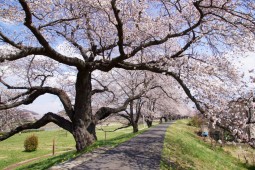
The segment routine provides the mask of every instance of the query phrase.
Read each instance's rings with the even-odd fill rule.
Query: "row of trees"
[[[51,112],[46,114],[39,120],[32,124],[25,124],[0,137],[3,140],[25,129],[38,128],[50,122],[54,123],[72,133],[79,151],[91,144],[95,139],[95,127],[97,122],[112,114],[127,111],[130,116],[135,108],[139,109],[144,102],[140,100],[142,96],[150,95],[154,97],[141,100],[148,100],[149,106],[145,107],[152,112],[155,94],[147,94],[148,89],[153,89],[155,85],[150,83],[150,78],[147,74],[155,73],[167,76],[168,80],[175,83],[169,85],[167,93],[174,92],[176,87],[182,90],[200,112],[208,117],[213,117],[229,102],[231,98],[240,95],[241,84],[239,80],[240,74],[232,63],[238,54],[253,49],[253,43],[255,26],[255,2],[251,0],[157,0],[141,0],[123,1],[119,0],[103,1],[85,0],[81,1],[67,0],[46,0],[42,2],[26,0],[6,1],[0,4],[0,32],[1,92],[2,98],[0,109],[9,109],[23,105],[32,104],[35,99],[47,93],[58,96],[69,119],[67,119]],[[123,97],[117,97],[120,106],[112,105],[110,100],[108,105],[96,99],[111,95],[105,85],[99,88],[100,84],[94,77],[105,74],[115,77],[115,67],[121,75],[124,70],[142,70],[150,72],[136,72],[131,74],[141,74],[139,80],[145,84],[137,90],[133,87],[134,82],[130,81],[130,89],[123,83],[118,84],[123,90]],[[167,82],[165,77],[161,85]],[[104,82],[109,81],[106,75]],[[168,105],[162,104],[162,108]]]
[[[113,79],[116,84],[113,85],[115,89],[119,88],[118,98],[131,98],[141,92],[145,93],[139,98],[135,100],[130,101],[126,110],[118,113],[117,115],[127,120],[127,126],[133,126],[133,132],[138,132],[138,125],[139,121],[142,117],[147,124],[149,128],[152,124],[152,123],[155,118],[159,119],[162,117],[167,117],[173,114],[187,114],[188,110],[187,106],[182,105],[187,110],[183,109],[184,113],[183,113],[178,110],[181,106],[177,103],[182,103],[183,98],[180,90],[174,82],[169,81],[166,76],[158,75],[148,72],[140,71],[114,70],[112,76]]]

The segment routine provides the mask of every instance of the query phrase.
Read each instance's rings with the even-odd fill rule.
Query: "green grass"
[[[198,128],[187,126],[188,120],[179,120],[169,127],[166,134],[164,144],[161,163],[161,170],[175,169],[186,170],[186,169],[191,170],[203,170],[207,169],[214,170],[237,170],[252,169],[255,167],[251,167],[242,163],[236,158],[232,156],[229,152],[225,152],[222,148],[218,147],[211,149],[210,143],[206,143],[198,137],[195,132]]]
[[[75,146],[74,140],[71,135],[71,134],[68,133],[66,137],[66,132],[62,130],[58,131],[46,131],[27,133],[23,133],[20,135],[18,134],[4,141],[0,142],[0,169],[1,169],[7,166],[18,162],[48,154],[52,152],[52,143],[54,137],[56,142],[57,147],[56,150],[57,152],[61,151],[70,150],[74,149],[74,144]],[[24,152],[24,148],[23,143],[26,137],[30,135],[34,134],[38,136],[39,144],[38,148],[36,151],[32,152]]]
[[[51,156],[47,158],[41,158],[41,159],[20,167],[17,169],[22,169],[26,170],[31,169],[46,169],[53,165],[64,161],[72,158],[81,153],[75,153],[75,143],[73,138],[71,134],[63,130],[59,130],[55,131],[44,131],[28,133],[23,133],[20,135],[18,134],[4,141],[0,142],[0,169],[19,162],[29,159],[42,156],[48,154],[52,153],[52,147],[53,139],[55,139],[56,147],[56,152],[70,151],[69,152],[58,154],[55,156]],[[115,132],[107,132],[105,141],[105,134],[103,131],[97,130],[98,141],[86,149],[83,153],[90,151],[98,147],[104,146],[108,146],[113,147],[121,143],[126,141],[140,133],[145,130],[140,131],[134,135],[132,132],[132,128],[130,127],[128,128],[119,130]],[[39,145],[37,150],[33,152],[24,152],[23,142],[27,136],[32,134],[37,135],[39,140]],[[103,129],[108,131],[113,130],[121,125],[111,125],[113,126],[104,127]],[[143,125],[138,128],[143,129]]]

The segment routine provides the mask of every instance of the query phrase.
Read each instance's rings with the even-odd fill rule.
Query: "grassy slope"
[[[52,147],[52,141],[55,136],[55,138],[56,143],[57,147],[57,151],[60,151],[69,150],[73,149],[75,144],[71,134],[68,133],[66,138],[66,132],[64,131],[40,131],[42,132],[24,133],[20,135],[16,135],[4,141],[0,142],[0,169],[14,163],[40,156],[51,153]],[[23,142],[27,136],[32,135],[30,134],[34,134],[38,136],[39,144],[37,151],[33,152],[24,152]]]
[[[47,131],[28,133],[24,133],[20,135],[16,135],[4,141],[0,142],[0,169],[1,169],[15,163],[29,159],[52,153],[52,144],[53,138],[55,138],[56,148],[56,152],[66,151],[75,149],[75,143],[73,138],[71,134],[66,132],[62,130],[56,131]],[[132,128],[121,129],[115,132],[107,132],[107,139],[105,143],[105,133],[101,131],[97,130],[98,141],[88,148],[85,152],[89,151],[95,148],[102,146],[114,146],[127,140],[135,136],[132,132]],[[47,158],[43,158],[29,166],[24,166],[19,169],[44,169],[49,167],[57,163],[64,161],[78,155],[75,151],[70,151],[70,152],[59,154],[53,157]],[[39,140],[39,146],[36,152],[24,152],[23,142],[27,136],[32,134],[37,135]],[[104,130],[113,130],[121,125],[113,125],[115,126],[104,127]],[[140,125],[140,129],[144,128]]]
[[[252,167],[249,167],[242,163],[231,155],[223,150],[223,149],[218,147],[214,150],[211,149],[210,144],[204,142],[194,133],[197,129],[193,127],[186,125],[189,120],[180,120],[168,128],[165,139],[163,151],[162,156],[161,166],[161,170],[172,169],[186,169],[203,170],[207,169],[214,170],[233,170],[252,169]]]

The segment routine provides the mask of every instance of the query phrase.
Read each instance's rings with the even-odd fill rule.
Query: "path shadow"
[[[161,157],[161,152],[163,147],[163,143],[166,130],[170,123],[165,123],[167,124],[162,124],[147,131],[135,137],[128,141],[121,144],[117,147],[113,149],[107,151],[96,158],[82,163],[81,165],[77,166],[73,169],[77,170],[82,169],[104,170],[121,169],[130,169],[134,170],[139,169],[152,169],[154,170],[159,169],[160,165]]]

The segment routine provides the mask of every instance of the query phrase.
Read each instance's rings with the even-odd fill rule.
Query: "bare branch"
[[[0,62],[4,62],[5,60],[12,61],[26,57],[30,55],[46,55],[46,53],[45,49],[41,48],[30,47],[32,48],[27,48],[23,49],[15,54],[11,54],[3,56],[1,53],[0,58]]]
[[[121,113],[117,115],[126,119],[130,122],[131,120],[129,115],[126,115],[122,113]]]
[[[97,93],[101,93],[109,91],[107,87],[103,88],[105,89],[96,89],[92,90],[92,95],[96,94]]]
[[[130,97],[127,99],[125,101],[122,106],[116,108],[104,107],[101,108],[96,112],[95,117],[96,120],[101,120],[107,117],[111,114],[120,112],[125,110],[127,107],[130,101],[132,101],[139,98],[143,95],[144,95],[145,91],[141,91],[140,93],[134,96]]]
[[[32,91],[25,99],[9,104],[5,104],[5,103],[0,104],[0,110],[3,110],[12,108],[22,105],[22,104],[27,105],[33,103],[33,101],[39,97],[40,96],[45,94],[47,92],[41,91],[37,91],[36,90]]]
[[[22,104],[27,105],[33,103],[34,100],[43,95],[47,93],[57,95],[62,103],[68,116],[72,120],[73,113],[73,109],[71,101],[66,92],[62,90],[57,88],[47,87],[36,86],[32,87],[17,87],[11,86],[6,83],[4,85],[10,89],[27,89],[27,92],[25,92],[16,96],[13,98],[9,99],[8,103],[9,102],[17,100],[19,98],[27,95],[27,97],[25,99],[8,104],[3,103],[1,104],[0,105],[0,110],[8,109],[16,107],[22,105]],[[4,82],[2,81],[1,81],[2,83]]]
[[[5,42],[18,49],[22,49],[24,47],[21,45],[16,43],[10,39],[6,36],[0,31],[0,37],[2,37],[3,42]]]
[[[174,58],[181,57],[183,56],[181,54],[187,50],[194,42],[200,38],[201,37],[196,37],[195,33],[196,32],[192,31],[192,35],[193,35],[190,41],[187,42],[181,49],[182,50],[180,50],[174,54],[173,55],[172,54],[170,58]]]
[[[123,56],[120,58],[125,57],[125,53],[123,47],[123,41],[124,37],[123,32],[123,24],[119,16],[119,14],[120,10],[118,8],[117,10],[116,4],[116,0],[112,0],[111,3],[115,18],[116,18],[117,24],[118,25],[115,25],[117,29],[118,33],[118,39],[119,39],[117,43],[119,48],[120,55]]]
[[[4,55],[0,54],[0,62],[4,62],[5,60],[10,61],[12,61],[26,57],[30,55],[41,55],[46,56],[61,63],[66,64],[71,66],[75,66],[79,68],[84,67],[85,67],[85,63],[81,60],[77,58],[73,58],[67,57],[59,53],[58,53],[54,50],[46,50],[45,48],[37,47],[25,47],[21,50],[19,51],[14,54],[10,54],[3,56]]]
[[[73,18],[67,18],[55,20],[50,22],[43,25],[40,25],[38,29],[41,30],[43,28],[56,25],[60,23],[65,22],[76,20],[82,18],[80,17],[75,17]]]
[[[110,131],[109,130],[105,130],[102,128],[98,129],[100,128],[97,129],[104,131],[105,132],[114,132],[121,129],[127,128],[131,126],[129,123],[128,125],[121,127],[115,129]]]
[[[86,53],[86,49],[85,49],[72,38],[67,36],[67,35],[61,32],[57,31],[55,32],[60,35],[65,38],[65,39],[71,43],[77,48],[78,48],[85,61],[89,58],[88,57]]]
[[[24,130],[29,129],[37,129],[44,126],[45,125],[51,122],[55,123],[56,124],[60,127],[72,133],[72,123],[69,121],[60,116],[50,112],[46,114],[40,119],[34,123],[30,123],[22,125],[7,133],[6,133],[2,136],[0,136],[0,141],[2,141]]]

